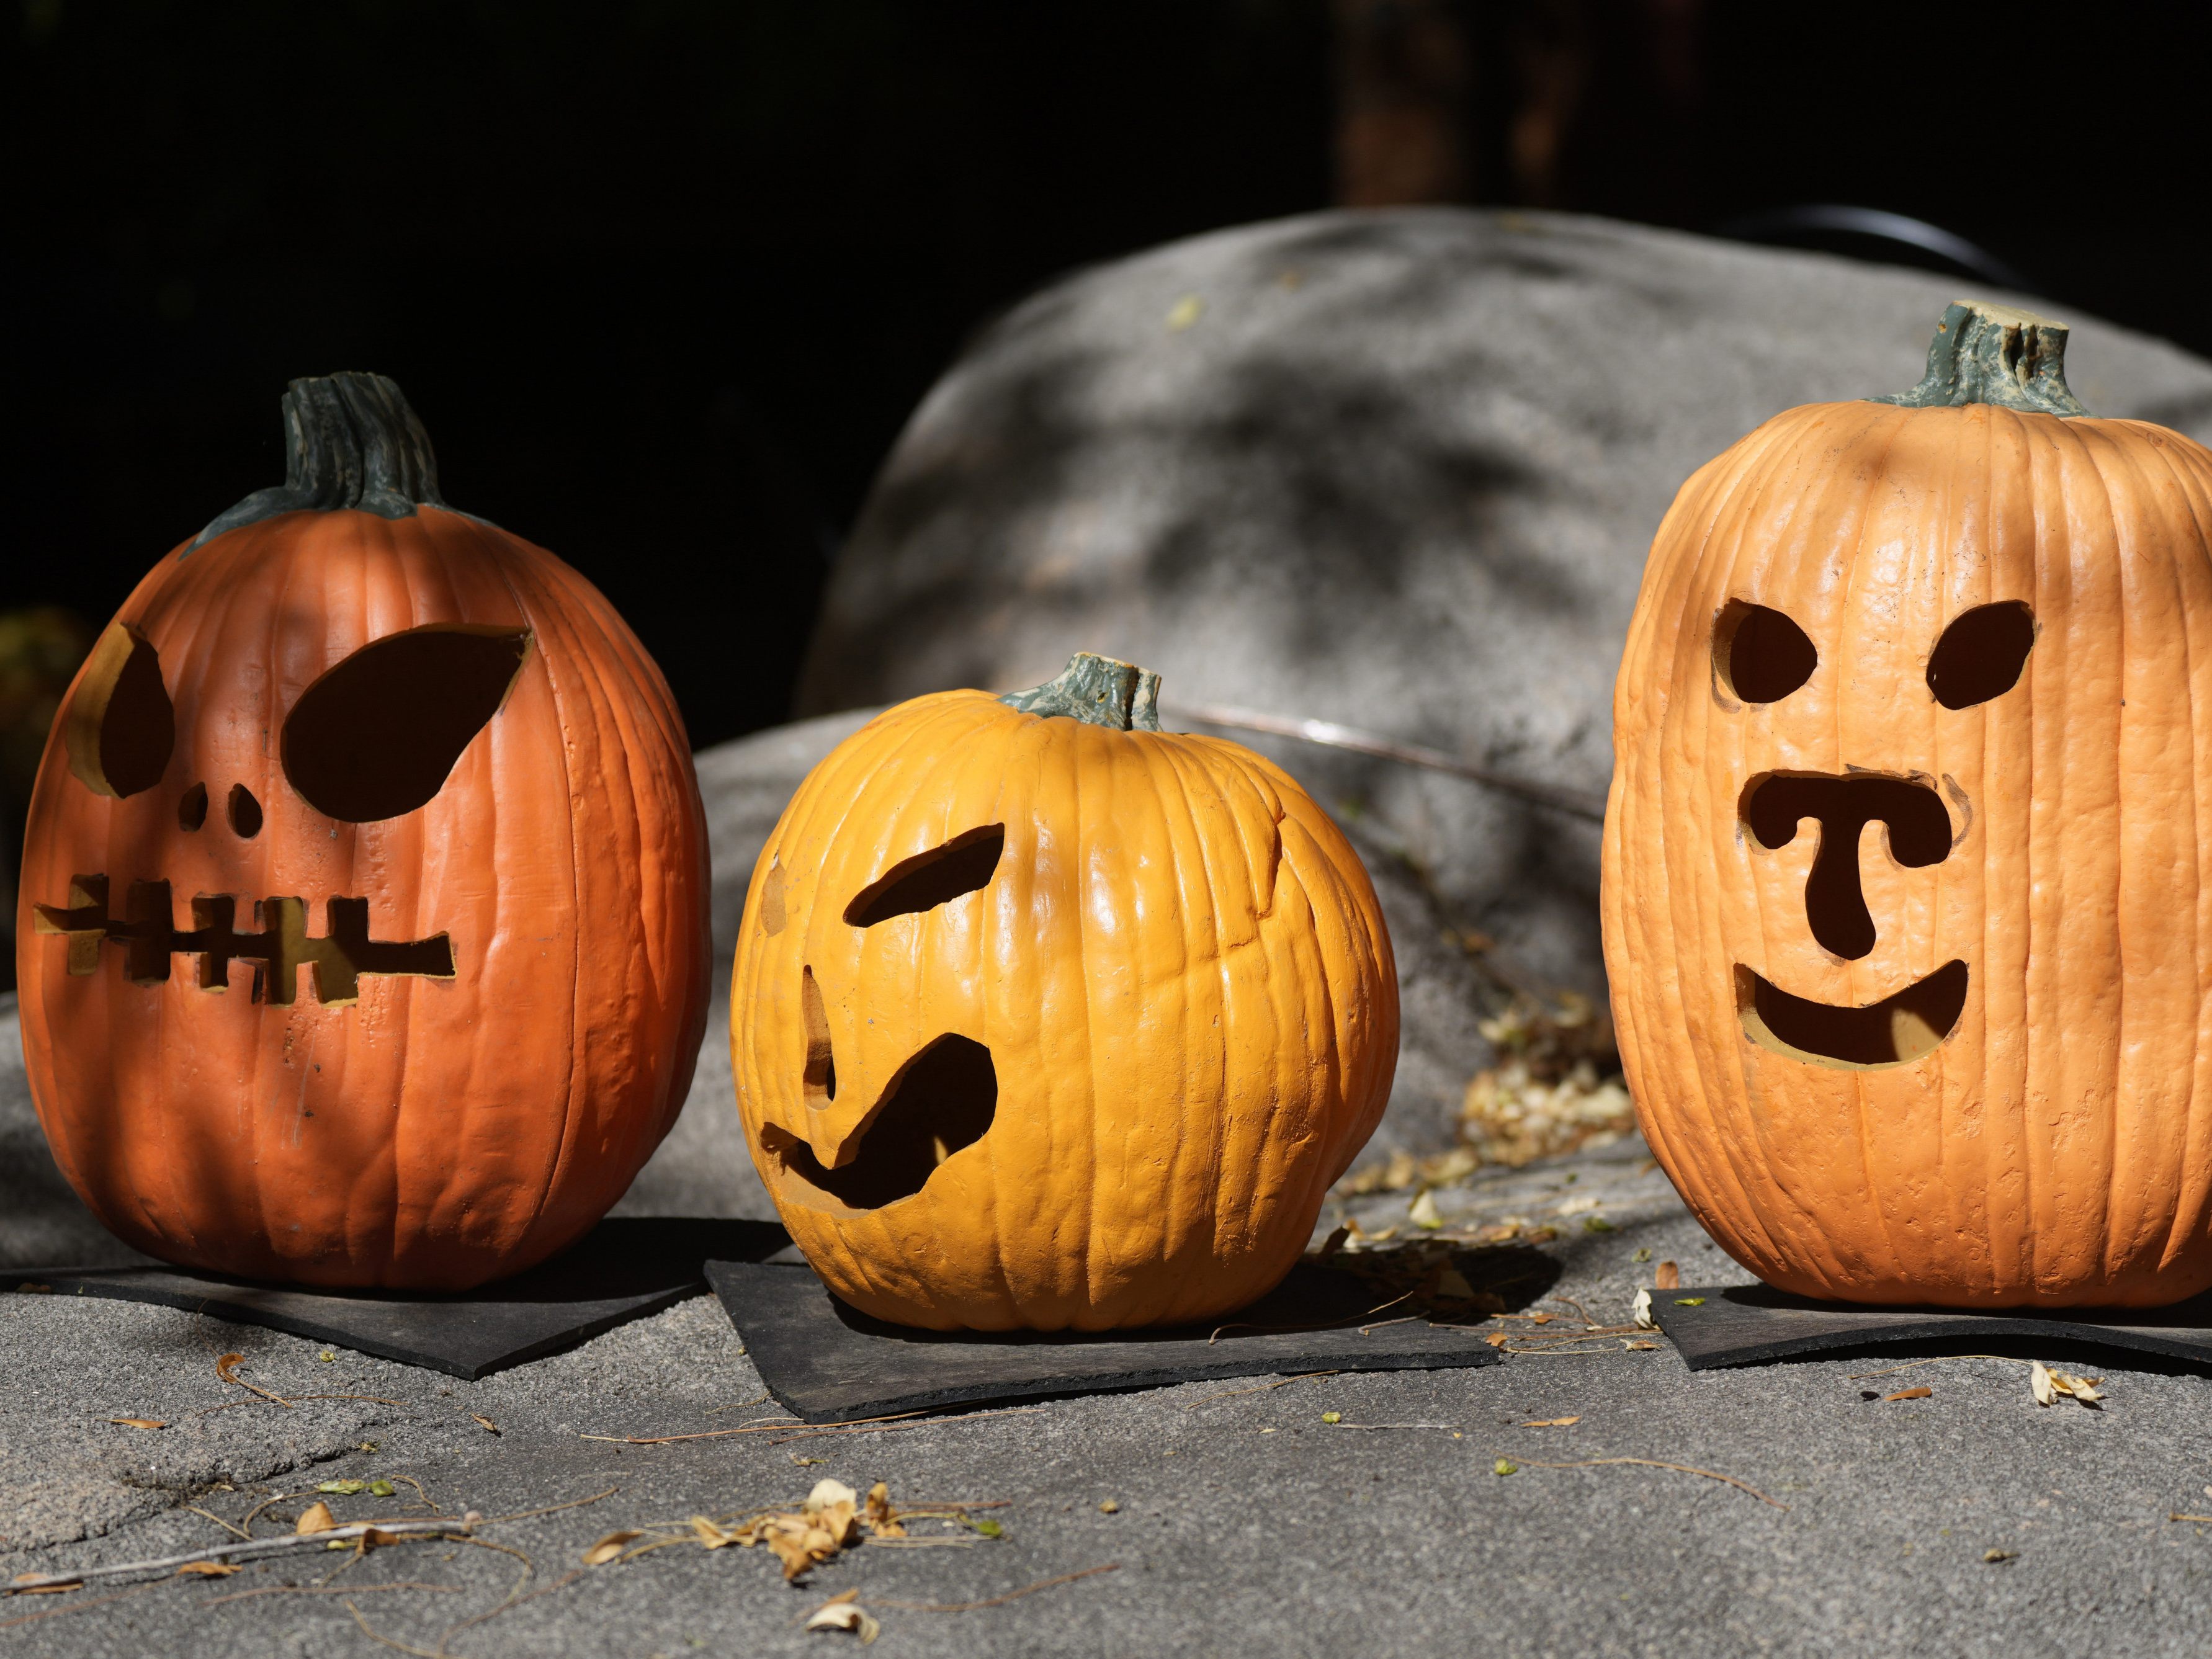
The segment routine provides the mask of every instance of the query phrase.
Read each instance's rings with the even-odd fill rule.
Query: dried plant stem
[[[332,1543],[360,1540],[373,1530],[389,1537],[461,1537],[466,1534],[467,1522],[393,1520],[351,1523],[317,1533],[225,1544],[170,1557],[82,1569],[77,1571],[37,1575],[0,1587],[0,1591],[13,1595],[46,1588],[77,1585],[93,1580],[148,1573],[167,1575],[194,1562],[246,1559],[322,1549]]]
[[[463,1586],[416,1581],[398,1581],[376,1584],[345,1587],[277,1585],[237,1591],[201,1601],[194,1605],[207,1608],[240,1600],[273,1595],[295,1595],[352,1596],[401,1590],[422,1590],[445,1593],[465,1593]]]
[[[1565,1462],[1548,1462],[1515,1457],[1507,1460],[1525,1467],[1559,1469],[1571,1469],[1613,1465],[1630,1465],[1655,1468],[1692,1474],[1730,1485],[1770,1505],[1786,1511],[1788,1508],[1747,1483],[1732,1476],[1704,1468],[1672,1462],[1634,1457],[1607,1457]]]
[[[485,1523],[509,1522],[535,1517],[586,1506],[617,1493],[622,1489],[617,1486],[589,1497],[526,1511],[486,1518]]]
[[[767,1433],[801,1425],[798,1419],[755,1425],[659,1437],[617,1437],[582,1434],[579,1437],[589,1440],[636,1445],[659,1444],[750,1434]],[[865,1424],[890,1422],[922,1415],[927,1408],[881,1417],[855,1419],[828,1427],[840,1428]]]
[[[1185,1409],[1189,1410],[1215,1401],[1267,1391],[1297,1382],[1342,1374],[1340,1369],[1295,1375],[1255,1387],[1227,1391],[1207,1395],[1187,1404]]]
[[[769,1445],[782,1445],[800,1440],[834,1435],[886,1433],[936,1427],[941,1425],[974,1421],[987,1419],[1042,1412],[1042,1407],[1018,1407],[1000,1410],[976,1412],[916,1422],[889,1423],[881,1427],[844,1425],[821,1428],[801,1433],[787,1435],[769,1442]]]

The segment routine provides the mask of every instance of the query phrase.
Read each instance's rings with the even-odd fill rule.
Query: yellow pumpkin
[[[1900,398],[1799,407],[1768,421],[1686,482],[1654,541],[1619,678],[1602,891],[1606,951],[1624,1063],[1651,1147],[1705,1227],[1736,1259],[1775,1286],[1824,1297],[1962,1306],[2159,1305],[2212,1285],[2212,452],[2159,426],[2087,416],[2063,380],[2063,328],[2024,313],[1961,304],[1945,313],[1922,386]]]
[[[1101,1328],[1193,1321],[1234,1310],[1272,1288],[1306,1247],[1325,1194],[1373,1130],[1389,1096],[1398,1041],[1396,981],[1389,939],[1368,876],[1339,830],[1287,774],[1234,743],[1158,730],[1157,676],[1085,653],[1049,685],[1002,698],[969,690],[922,696],[883,714],[823,759],[789,803],[754,871],[735,962],[731,1030],[738,1101],[756,1164],[797,1243],[833,1291],[866,1314],[931,1328]]]

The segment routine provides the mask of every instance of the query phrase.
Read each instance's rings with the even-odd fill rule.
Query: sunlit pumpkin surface
[[[1900,407],[1869,401],[1800,407],[1761,426],[1686,483],[1655,540],[1619,679],[1602,899],[1607,960],[1625,1066],[1652,1148],[1703,1224],[1735,1257],[1774,1285],[1820,1297],[1966,1306],[2168,1304],[2212,1285],[2212,453],[2158,426],[1991,406]]]
[[[1325,1194],[1379,1121],[1395,1063],[1399,1015],[1389,941],[1366,873],[1334,824],[1287,775],[1233,743],[1020,712],[981,691],[917,698],[875,720],[825,758],[791,801],[756,867],[737,955],[731,1017],[738,1098],[757,1166],[806,1257],[841,1297],[878,1317],[936,1328],[1091,1329],[1195,1320],[1234,1310],[1271,1288],[1304,1249]]]
[[[581,1235],[620,1195],[681,1109],[705,1019],[707,939],[704,825],[681,724],[659,674],[600,595],[552,554],[467,516],[425,504],[398,518],[351,508],[282,512],[176,550],[138,586],[73,686],[45,757],[30,814],[17,935],[26,1061],[34,1100],[60,1168],[99,1218],[130,1244],[174,1262],[235,1275],[323,1285],[459,1289],[530,1266]]]

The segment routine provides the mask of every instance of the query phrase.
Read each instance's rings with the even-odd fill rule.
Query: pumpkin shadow
[[[1421,1318],[1434,1325],[1476,1324],[1497,1313],[1517,1310],[1542,1297],[1559,1279],[1562,1265],[1542,1251],[1527,1246],[1463,1247],[1426,1242],[1319,1261],[1310,1256],[1298,1262],[1275,1288],[1228,1316],[1194,1323],[1098,1331],[939,1331],[901,1325],[865,1314],[824,1291],[839,1322],[858,1334],[919,1344],[992,1345],[1003,1346],[1165,1344],[1199,1341],[1217,1348],[1232,1348],[1241,1341],[1303,1332],[1360,1331]],[[1446,1276],[1455,1272],[1466,1290]]]

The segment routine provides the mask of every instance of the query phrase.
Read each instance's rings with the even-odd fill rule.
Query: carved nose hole
[[[834,1102],[836,1095],[836,1079],[830,1035],[823,998],[810,966],[802,969],[802,1017],[807,1045],[803,1075],[804,1091],[809,1105],[818,1109]]]
[[[202,828],[206,819],[209,806],[208,792],[204,782],[195,784],[186,790],[178,804],[178,818],[180,828],[186,832],[195,832]]]
[[[1820,945],[1844,960],[1860,960],[1873,951],[1878,933],[1865,902],[1858,867],[1858,843],[1866,823],[1880,820],[1887,830],[1889,854],[1904,868],[1923,868],[1943,861],[1951,848],[1951,821],[1940,796],[1927,784],[1905,779],[1868,775],[1767,775],[1753,781],[1744,793],[1741,819],[1761,845],[1772,851],[1792,842],[1804,817],[1819,823],[1819,845],[1806,888],[1807,922]]]
[[[229,824],[240,839],[250,839],[258,834],[264,823],[263,809],[256,798],[243,784],[233,786],[228,797],[227,810]]]

